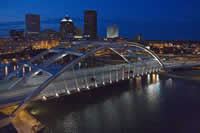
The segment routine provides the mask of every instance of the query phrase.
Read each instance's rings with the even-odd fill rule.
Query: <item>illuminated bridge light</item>
[[[69,94],[71,94],[69,90],[67,90],[67,94],[71,95]]]
[[[95,87],[98,87],[97,83],[95,83]]]
[[[88,85],[87,87],[88,91],[90,89]]]
[[[56,97],[59,97],[59,95],[60,94],[56,93]]]
[[[47,99],[47,97],[46,96],[42,96],[42,100],[46,101]]]

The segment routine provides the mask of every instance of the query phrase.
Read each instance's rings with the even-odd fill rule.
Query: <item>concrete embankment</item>
[[[4,108],[0,108],[0,115],[1,113],[0,118],[0,128],[4,127],[5,126],[10,124],[11,122],[11,118],[9,116],[12,112],[13,111],[17,108],[17,105],[13,106],[11,106]]]
[[[25,110],[23,110],[20,112],[14,117],[12,117],[8,116],[11,115],[13,111],[17,108],[17,104],[16,106],[12,106],[5,108],[1,108],[0,110],[0,114],[2,114],[0,118],[0,128],[1,128],[10,124],[11,123],[15,128],[18,133],[36,133],[41,130],[44,126],[29,113]]]
[[[41,130],[44,126],[37,120],[25,110],[21,111],[12,121],[12,123],[18,132],[19,133],[36,133]]]

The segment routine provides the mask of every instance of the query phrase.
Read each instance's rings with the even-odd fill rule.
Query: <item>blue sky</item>
[[[41,29],[52,28],[58,31],[59,27],[59,20],[67,14],[72,17],[76,26],[83,28],[83,14],[84,10],[91,9],[96,10],[98,14],[98,34],[102,37],[106,37],[106,27],[114,24],[120,27],[120,36],[124,37],[133,38],[136,34],[141,33],[143,34],[143,38],[149,40],[199,40],[200,32],[200,1],[196,0],[164,0],[166,1],[158,0],[100,0],[102,1],[94,0],[75,0],[71,1],[67,0],[7,0],[1,2],[0,7],[0,36],[3,37],[8,36],[9,30],[12,29],[25,29],[24,22],[25,18],[24,15],[28,13],[39,14],[41,15]]]

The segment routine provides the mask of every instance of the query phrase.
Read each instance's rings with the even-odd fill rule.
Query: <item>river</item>
[[[200,132],[199,124],[200,122],[200,92],[199,83],[177,79],[160,79],[158,74],[153,74],[148,76],[138,77],[130,80],[124,81],[114,85],[108,85],[108,86],[69,96],[45,102],[39,102],[31,103],[27,108],[32,115],[44,124],[46,128],[44,129],[43,133],[134,133],[177,133]]]

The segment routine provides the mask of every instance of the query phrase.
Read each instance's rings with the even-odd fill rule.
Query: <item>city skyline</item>
[[[65,14],[69,14],[72,18],[76,26],[83,29],[84,17],[83,11],[89,9],[96,10],[98,14],[98,34],[102,37],[106,37],[106,30],[108,26],[113,25],[117,25],[120,29],[120,35],[123,37],[127,37],[131,39],[139,33],[142,33],[145,40],[199,40],[199,26],[200,16],[198,13],[200,9],[197,6],[200,2],[193,2],[189,3],[184,1],[177,0],[175,2],[171,0],[165,2],[161,2],[157,0],[147,1],[128,1],[126,0],[122,2],[118,0],[116,0],[114,4],[113,1],[108,1],[104,5],[105,1],[98,1],[94,2],[89,0],[86,0],[83,4],[79,1],[67,2],[61,0],[57,2],[48,1],[48,5],[46,0],[41,2],[37,0],[27,2],[22,0],[18,2],[9,0],[8,1],[2,2],[0,12],[0,37],[5,37],[9,35],[9,30],[14,29],[25,29],[24,19],[25,14],[31,13],[41,15],[41,30],[52,28],[51,29],[59,30],[59,23],[62,18]]]

